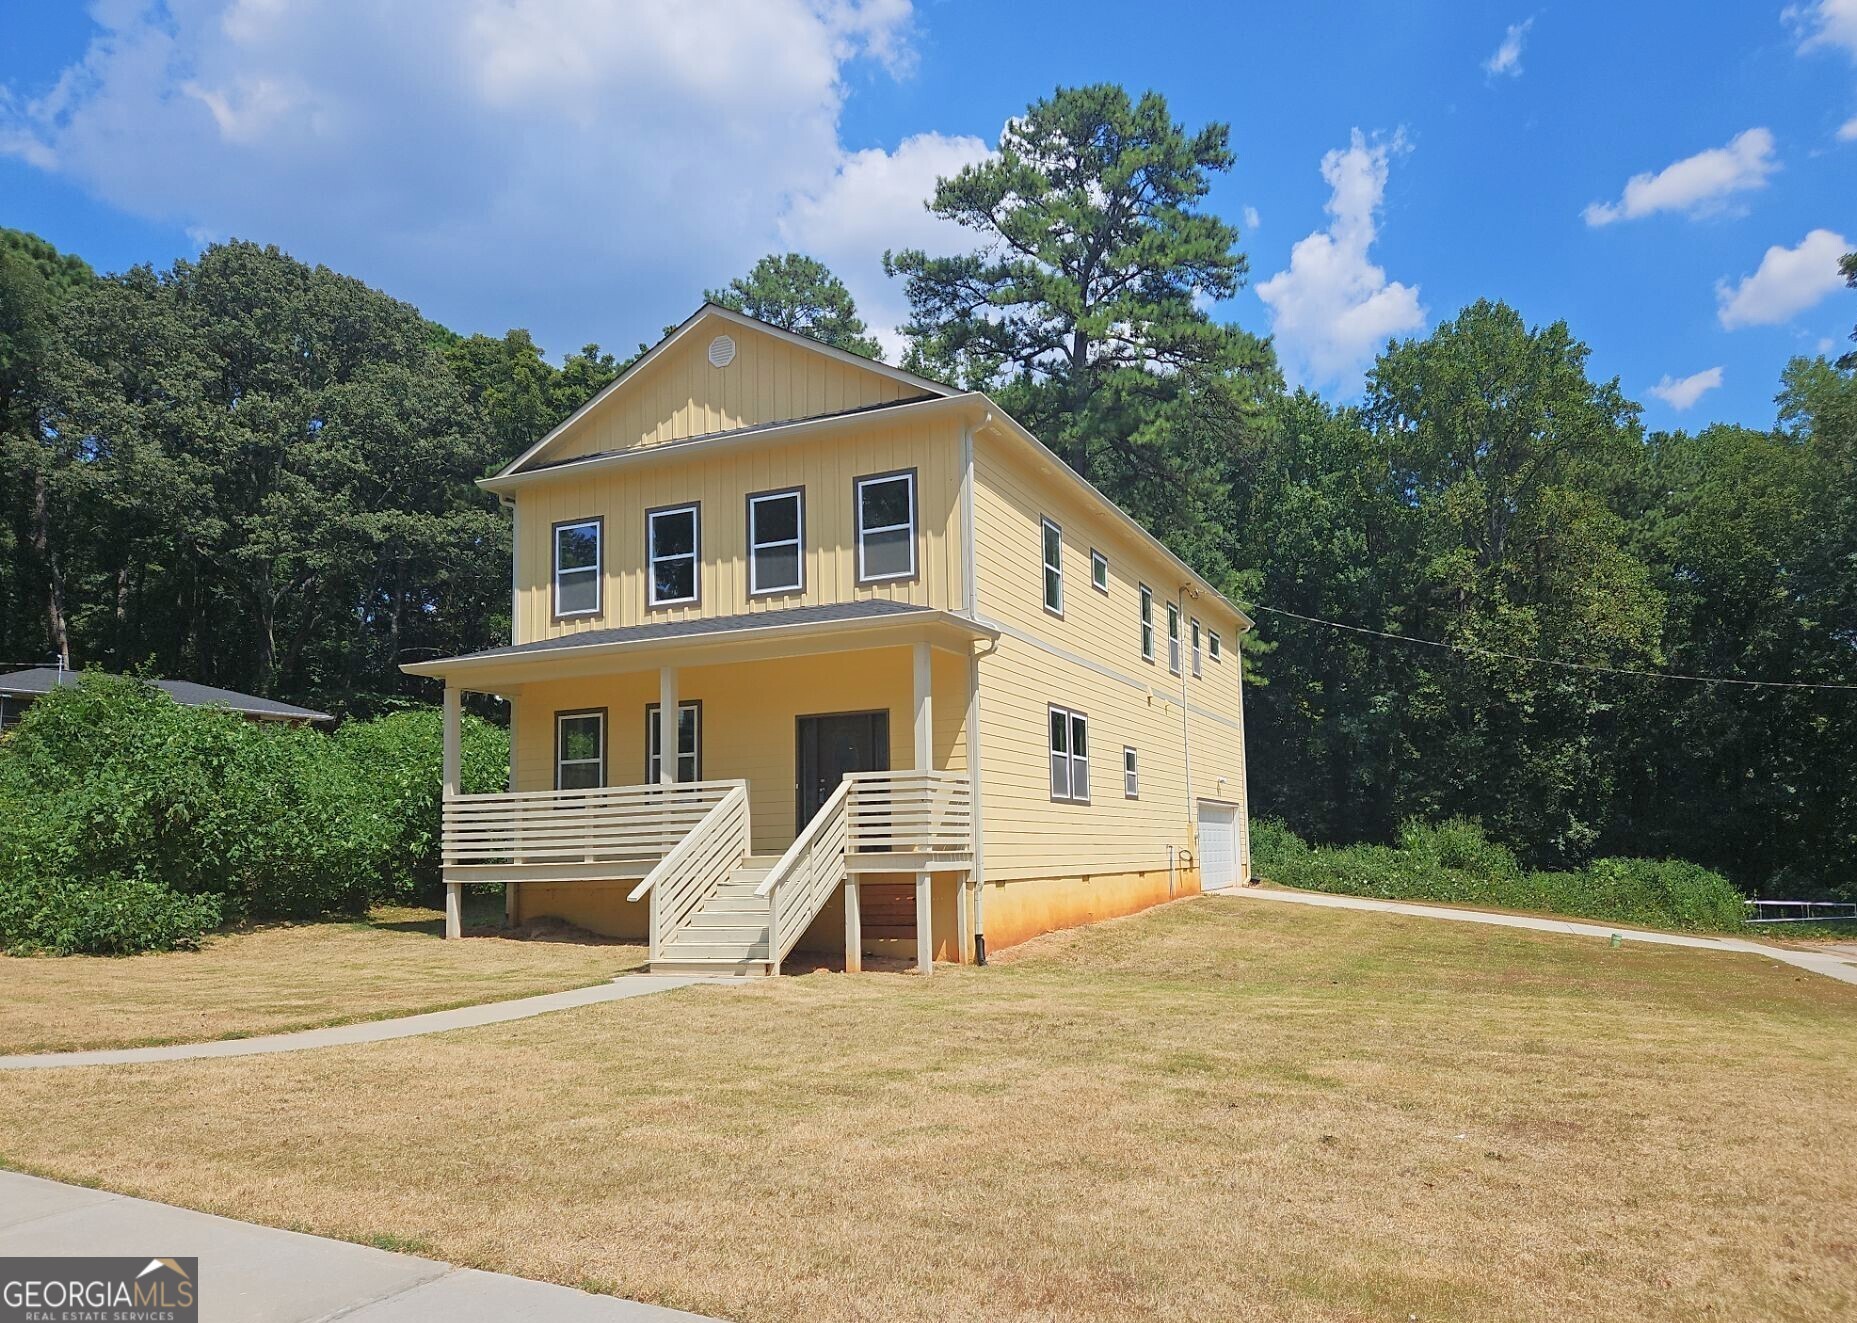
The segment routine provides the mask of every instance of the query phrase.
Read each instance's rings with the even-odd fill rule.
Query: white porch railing
[[[734,790],[744,790],[740,780],[657,785],[635,785],[573,790],[447,796],[443,805],[442,846],[443,877],[447,883],[565,880],[641,877],[651,870]]]
[[[837,886],[844,880],[848,829],[847,805],[852,787],[851,780],[843,780],[759,886],[755,894],[769,900],[769,970],[778,974],[780,962],[802,935]]]
[[[848,801],[847,848],[850,854],[903,853],[922,855],[966,854],[972,851],[973,830],[971,785],[965,772],[904,770],[850,774],[845,781],[851,787]]]
[[[655,963],[668,940],[748,855],[750,847],[750,820],[746,782],[738,781],[645,876],[627,897],[631,902],[650,896],[650,959]]]

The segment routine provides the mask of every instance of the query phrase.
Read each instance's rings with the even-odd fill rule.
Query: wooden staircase
[[[661,941],[652,972],[712,973],[757,976],[769,973],[769,906],[767,900],[755,893],[781,857],[775,855],[749,856],[706,894],[673,932]]]

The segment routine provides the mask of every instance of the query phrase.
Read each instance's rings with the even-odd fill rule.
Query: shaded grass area
[[[816,974],[736,987],[705,987],[431,1038],[241,1061],[0,1076],[0,1158],[30,1171],[358,1241],[418,1244],[439,1257],[743,1320],[914,1319],[1837,1319],[1857,1308],[1857,1159],[1844,1143],[1857,1076],[1857,990],[1748,957],[1208,898],[1029,943],[984,969],[940,969],[934,977]]]
[[[252,926],[215,935],[199,950],[124,956],[0,957],[0,1053],[109,1048],[242,1037],[410,1014],[588,986],[643,964],[641,946],[595,941],[525,941],[497,936],[502,898],[468,897],[466,941],[444,942],[441,912],[421,907],[379,907],[363,919]]]

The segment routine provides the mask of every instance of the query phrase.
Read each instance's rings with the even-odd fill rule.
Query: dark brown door
[[[796,832],[803,831],[847,773],[889,770],[888,711],[799,717],[797,729],[797,809]]]

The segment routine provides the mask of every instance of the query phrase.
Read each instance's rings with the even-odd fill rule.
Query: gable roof
[[[330,714],[263,697],[187,681],[156,679],[142,681],[158,689],[183,706],[226,708],[240,715],[259,719],[303,721],[317,723],[334,721]],[[0,675],[0,696],[36,698],[48,694],[56,688],[77,683],[82,673],[54,667],[37,667]]]
[[[624,370],[616,378],[494,476],[501,479],[523,470],[560,436],[696,331],[697,327],[721,321],[752,330],[908,386],[927,396],[949,396],[961,393],[951,387],[875,360],[867,359],[809,337],[712,302],[706,302]]]

